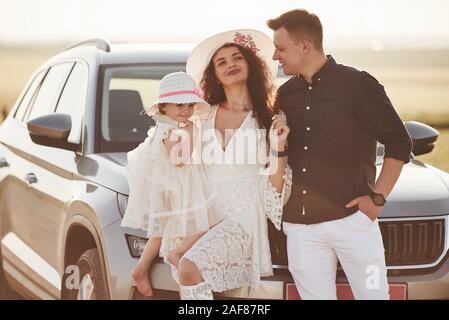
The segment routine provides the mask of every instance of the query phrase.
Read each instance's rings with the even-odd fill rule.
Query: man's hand
[[[399,176],[405,161],[391,158],[384,158],[384,160],[380,174],[372,191],[383,194],[386,199],[394,187],[394,186]],[[370,195],[359,197],[349,202],[345,207],[348,208],[358,205],[359,210],[366,214],[369,218],[373,221],[378,217],[382,208],[381,206],[376,206],[372,201]]]
[[[346,208],[354,207],[354,206],[358,205],[359,210],[366,214],[371,221],[374,221],[379,215],[382,207],[378,206],[375,205],[369,195],[365,195],[357,198],[349,202],[346,206]]]

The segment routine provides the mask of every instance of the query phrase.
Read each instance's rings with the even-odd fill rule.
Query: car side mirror
[[[72,124],[70,115],[59,113],[47,115],[35,118],[27,122],[28,131],[32,141],[37,144],[47,146],[70,150],[74,151],[78,151],[81,149],[81,145],[68,142],[67,139],[70,133]]]
[[[434,149],[436,140],[438,139],[439,133],[437,130],[430,126],[420,122],[414,121],[408,121],[404,123],[412,139],[413,143],[413,153],[415,156],[430,153]]]

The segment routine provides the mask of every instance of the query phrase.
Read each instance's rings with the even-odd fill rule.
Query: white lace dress
[[[138,228],[147,231],[148,237],[161,237],[162,241],[159,255],[165,258],[168,252],[184,237],[204,232],[222,220],[222,211],[215,200],[217,194],[207,178],[204,165],[192,163],[178,168],[171,160],[162,139],[168,138],[169,130],[177,131],[177,127],[159,120],[156,125],[148,131],[148,137],[137,147],[127,153],[127,177],[130,192],[126,209],[121,225],[125,227]],[[196,158],[198,153],[201,149],[201,140],[196,126],[194,126],[194,142],[192,158]]]
[[[240,127],[232,137],[224,152],[214,132],[214,128],[217,106],[213,106],[211,112],[211,117],[202,124],[203,137],[210,137],[203,142],[203,159],[209,153],[214,160],[212,164],[206,164],[206,172],[209,180],[218,192],[218,199],[222,206],[225,216],[222,222],[211,229],[192,246],[183,257],[195,263],[201,273],[203,278],[211,287],[213,291],[218,292],[241,287],[258,285],[261,276],[269,276],[273,274],[268,236],[267,217],[280,229],[283,206],[289,198],[291,189],[292,173],[291,169],[287,166],[283,191],[279,194],[271,184],[268,175],[261,174],[266,168],[267,159],[265,135],[257,130],[257,121],[250,112]],[[250,159],[252,155],[257,155],[261,161],[254,162]],[[240,160],[239,164],[234,162]]]

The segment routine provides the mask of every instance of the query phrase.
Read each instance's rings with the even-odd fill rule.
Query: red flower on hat
[[[234,36],[233,42],[237,44],[245,47],[252,51],[255,54],[258,52],[256,51],[260,51],[257,47],[250,34],[245,35],[239,32],[236,32]]]

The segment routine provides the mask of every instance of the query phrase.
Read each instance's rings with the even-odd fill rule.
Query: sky
[[[0,43],[7,44],[20,42],[31,43],[51,41],[68,43],[89,38],[105,37],[117,41],[195,42],[215,33],[240,28],[256,28],[271,35],[271,31],[265,25],[266,20],[291,9],[304,8],[317,14],[321,19],[324,30],[324,42],[330,47],[369,48],[379,50],[386,48],[449,48],[449,1],[445,0],[309,0],[299,1],[277,0],[132,0],[123,1],[102,0],[0,0]]]

